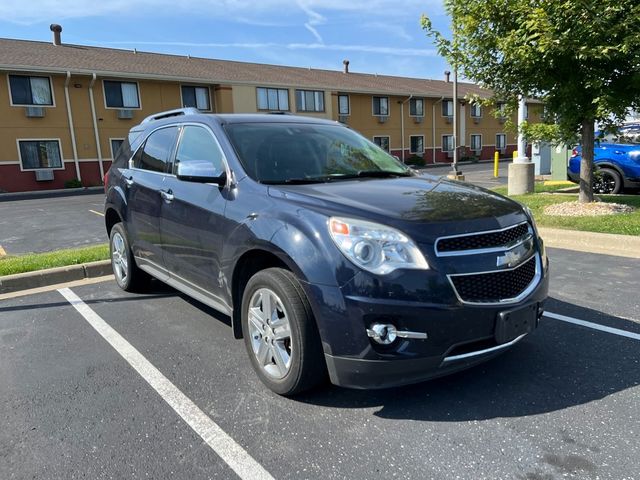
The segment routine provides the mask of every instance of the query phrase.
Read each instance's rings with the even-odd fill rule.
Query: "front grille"
[[[439,239],[436,244],[437,253],[452,252],[457,252],[469,250],[475,250],[502,247],[512,244],[523,238],[530,232],[527,223],[523,223],[504,230],[491,232],[460,236]]]
[[[474,303],[497,303],[501,301],[514,298],[521,294],[531,283],[534,280],[536,272],[536,259],[535,255],[528,260],[516,268],[509,270],[466,275],[451,275],[450,279],[461,300],[465,302]]]

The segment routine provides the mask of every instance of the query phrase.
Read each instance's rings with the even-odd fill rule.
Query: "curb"
[[[0,276],[0,294],[12,293],[18,291],[36,288],[79,280],[104,276],[112,274],[111,264],[110,260],[99,261],[82,264],[36,271],[4,276]]]
[[[538,227],[539,233],[547,247],[563,249],[596,254],[600,254],[640,259],[640,236],[611,234],[571,230]]]
[[[0,193],[0,202],[20,200],[26,200],[42,198],[50,198],[71,196],[88,195],[102,193],[104,192],[104,187],[100,186],[94,187],[86,187],[66,189],[46,190],[23,192],[16,192]]]

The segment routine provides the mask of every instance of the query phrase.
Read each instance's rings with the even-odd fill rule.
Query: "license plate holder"
[[[495,327],[495,339],[498,344],[502,344],[507,343],[524,334],[532,332],[535,329],[537,321],[537,304],[533,304],[525,307],[507,311],[499,312],[497,316]]]

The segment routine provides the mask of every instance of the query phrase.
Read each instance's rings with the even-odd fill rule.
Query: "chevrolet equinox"
[[[152,276],[230,317],[234,338],[243,338],[251,363],[260,380],[276,393],[288,396],[310,388],[328,379],[336,385],[357,388],[381,388],[417,382],[467,368],[507,350],[536,328],[548,290],[548,262],[530,210],[513,201],[484,189],[415,172],[359,134],[338,122],[291,115],[255,114],[204,115],[193,109],[181,109],[152,115],[130,131],[105,178],[105,216],[115,280],[126,291],[142,290]]]

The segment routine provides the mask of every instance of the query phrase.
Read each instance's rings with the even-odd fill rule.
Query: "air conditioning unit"
[[[498,119],[500,124],[504,124],[506,121],[506,117],[499,117]]]
[[[348,121],[348,116],[342,115],[340,115],[339,118],[339,122],[343,123],[347,123]]]
[[[454,153],[452,149],[451,151],[447,151],[446,154],[447,154],[447,158],[453,158],[453,153]]]
[[[445,119],[446,123],[451,124],[453,122],[453,118],[452,116],[449,116],[445,117]]]
[[[480,117],[473,117],[473,120],[474,124],[479,124],[480,122]]]
[[[45,116],[45,111],[43,107],[31,106],[27,107],[25,107],[25,113],[26,117],[35,118],[41,118]]]
[[[419,124],[423,122],[424,118],[423,116],[418,116],[414,117],[414,122],[417,124]]]
[[[133,111],[129,109],[119,109],[117,113],[117,117],[120,119],[132,119],[133,117]]]
[[[54,178],[54,174],[52,169],[37,169],[39,170],[35,170],[35,173],[36,181],[52,181]]]
[[[386,116],[378,116],[378,122],[381,123],[385,123],[387,121],[388,117]]]

